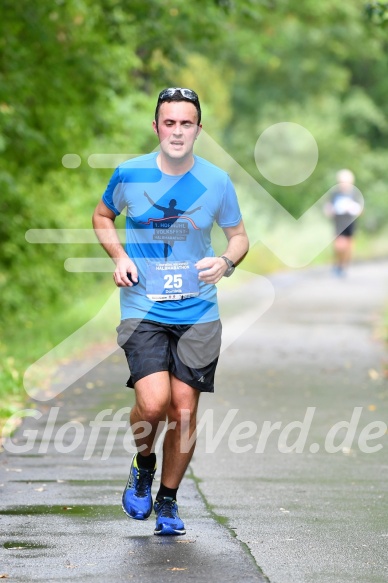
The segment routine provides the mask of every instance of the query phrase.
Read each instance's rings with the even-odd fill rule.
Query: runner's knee
[[[137,409],[137,414],[142,420],[147,421],[152,424],[156,423],[166,418],[168,407],[168,402],[161,400],[155,402],[151,401],[147,401],[143,403],[137,403],[136,407]]]

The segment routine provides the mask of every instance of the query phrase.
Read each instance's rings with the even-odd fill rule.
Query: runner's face
[[[154,132],[158,135],[162,152],[167,156],[174,159],[181,159],[192,154],[193,146],[195,140],[200,131],[201,127],[197,125],[198,116],[196,108],[192,103],[184,101],[179,102],[166,102],[162,103],[159,110],[158,128],[154,120],[153,124]]]

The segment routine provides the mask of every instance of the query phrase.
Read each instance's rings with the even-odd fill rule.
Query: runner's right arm
[[[97,237],[104,249],[114,262],[116,266],[113,276],[116,286],[121,287],[132,287],[133,285],[127,276],[129,272],[134,282],[138,282],[138,275],[136,266],[126,253],[119,239],[114,222],[117,215],[105,205],[103,201],[99,201],[93,215],[93,226]]]

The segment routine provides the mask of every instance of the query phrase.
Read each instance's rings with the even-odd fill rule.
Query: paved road
[[[242,579],[250,583],[265,582],[255,561],[228,529],[217,521],[198,491],[194,477],[186,479],[179,495],[187,530],[185,537],[160,538],[153,535],[154,520],[139,522],[127,518],[121,508],[121,494],[127,479],[131,457],[131,439],[124,441],[128,430],[118,425],[127,425],[129,390],[121,388],[127,373],[120,354],[113,356],[80,380],[76,386],[69,387],[60,398],[38,408],[39,419],[28,417],[12,441],[13,449],[25,447],[25,453],[16,451],[3,453],[0,521],[1,529],[0,574],[8,574],[8,581],[50,583],[72,581],[104,583],[133,580],[142,583],[180,581],[218,581],[233,582]],[[104,422],[117,427],[118,433],[109,438],[109,427],[103,427]],[[33,448],[28,445],[28,434],[34,444]]]
[[[180,490],[180,508],[188,529],[185,537],[162,540],[152,535],[153,520],[140,523],[127,519],[120,509],[121,490],[127,475],[131,444],[125,426],[109,437],[109,427],[92,428],[89,422],[106,409],[104,421],[124,421],[133,396],[121,387],[127,371],[120,352],[112,356],[52,401],[37,407],[37,418],[27,418],[14,439],[15,448],[25,446],[26,452],[3,452],[0,524],[2,537],[0,574],[7,573],[10,581],[125,581],[132,578],[141,581],[269,581],[273,583],[345,583],[349,582],[384,583],[388,580],[387,564],[388,520],[387,487],[388,450],[383,422],[387,422],[388,383],[383,374],[385,349],[378,337],[378,325],[388,293],[388,263],[354,265],[345,279],[336,279],[325,269],[279,275],[271,279],[257,278],[249,283],[228,282],[220,294],[225,323],[225,349],[219,366],[216,394],[202,396],[198,445],[190,470]],[[27,430],[38,431],[33,448],[27,445]],[[365,453],[366,447],[383,446],[376,453]]]

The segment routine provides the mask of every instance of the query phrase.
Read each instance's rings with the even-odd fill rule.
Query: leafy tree
[[[30,313],[32,304],[40,310],[51,302],[65,303],[84,291],[85,283],[63,271],[63,261],[70,249],[58,246],[36,246],[26,243],[25,232],[30,228],[90,227],[90,215],[111,171],[91,169],[86,162],[90,153],[142,153],[156,146],[151,126],[157,91],[168,85],[190,85],[199,89],[204,104],[206,129],[296,217],[332,185],[338,162],[355,170],[360,188],[370,199],[369,228],[377,228],[388,214],[388,204],[383,196],[385,175],[384,154],[388,141],[386,52],[387,44],[385,28],[373,25],[377,14],[383,19],[383,3],[371,3],[366,13],[363,2],[264,0],[199,0],[193,4],[184,0],[98,0],[42,0],[38,2],[2,0],[0,24],[0,243],[0,290],[3,306],[1,317],[4,323],[16,315],[22,323]],[[262,130],[279,121],[294,121],[310,130],[318,142],[320,157],[315,173],[304,183],[291,188],[274,186],[258,173],[253,154],[256,141]],[[81,167],[70,170],[61,165],[62,156],[69,152],[81,156]],[[87,254],[99,254],[97,245],[87,249]]]

